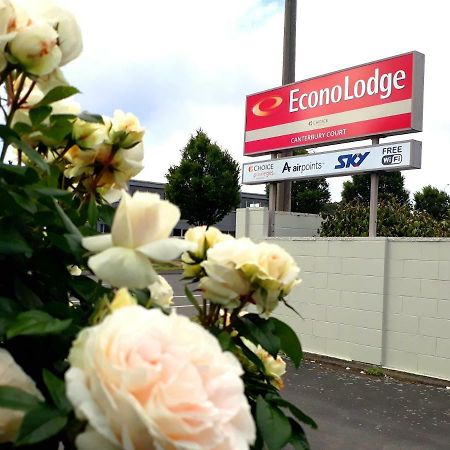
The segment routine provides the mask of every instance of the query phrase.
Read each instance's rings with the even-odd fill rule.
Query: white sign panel
[[[344,176],[368,172],[381,171],[395,171],[421,168],[421,152],[422,142],[414,140],[386,143],[373,146],[368,146],[336,151],[260,161],[243,164],[242,177],[243,184],[258,184],[270,182],[310,178]]]

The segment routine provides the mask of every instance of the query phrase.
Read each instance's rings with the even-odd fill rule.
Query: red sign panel
[[[255,94],[247,96],[244,155],[249,156],[301,147],[312,147],[367,138],[371,136],[384,136],[422,131],[424,55],[415,51],[406,54],[351,68]]]

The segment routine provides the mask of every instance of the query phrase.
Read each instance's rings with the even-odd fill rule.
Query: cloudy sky
[[[216,142],[231,153],[241,163],[252,159],[243,157],[244,111],[246,95],[278,86],[281,82],[284,0],[126,0],[63,0],[64,4],[75,13],[83,33],[84,50],[81,56],[64,68],[67,79],[84,93],[78,99],[84,108],[90,111],[110,115],[118,108],[135,113],[146,128],[145,149],[145,170],[136,178],[163,182],[169,166],[179,163],[181,150],[195,130],[201,127]],[[449,88],[448,17],[444,10],[445,0],[377,0],[363,2],[359,0],[298,0],[296,80],[300,80],[356,65],[415,50],[425,53],[424,133],[387,138],[384,142],[413,138],[423,141],[422,170],[404,172],[407,187],[412,193],[430,183],[450,193],[450,177],[448,167],[450,160],[450,116],[447,110],[450,100]],[[343,178],[329,179],[333,200],[339,200]],[[263,186],[245,186],[245,191],[263,192]],[[345,146],[368,145],[369,140]],[[335,147],[321,147],[328,151]]]

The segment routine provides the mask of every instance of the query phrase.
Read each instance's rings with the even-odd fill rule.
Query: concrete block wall
[[[331,239],[323,238],[297,239],[275,238],[270,240],[286,249],[296,260],[301,268],[302,283],[291,293],[288,300],[302,317],[297,316],[284,306],[280,306],[276,311],[277,316],[291,325],[299,335],[306,351],[348,360],[357,360],[379,365],[382,363],[382,336],[384,279],[386,246],[384,241],[363,239]]]
[[[389,238],[387,251],[386,294],[385,332],[383,353],[383,364],[387,367],[439,378],[450,379],[450,239],[411,239]]]
[[[301,237],[308,237],[317,236],[322,220],[319,215],[276,211],[274,217],[274,236]],[[268,236],[269,219],[269,213],[267,208],[239,208],[236,212],[236,237],[250,236],[256,241],[260,241],[264,239]]]
[[[317,236],[322,220],[319,215],[312,214],[296,213],[276,211],[274,221],[274,236],[281,237],[310,237]]]
[[[269,220],[268,208],[238,208],[236,211],[236,238],[247,236],[252,238],[254,241],[259,242],[267,238],[268,234]]]

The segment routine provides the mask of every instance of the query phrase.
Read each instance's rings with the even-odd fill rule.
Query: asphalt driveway
[[[319,430],[306,429],[312,450],[450,450],[450,388],[419,384],[386,377],[377,377],[318,361],[307,361],[297,370],[291,366],[285,378],[284,396],[298,406],[318,423]],[[174,302],[180,314],[192,315],[194,311],[184,295],[184,284],[179,281],[181,274],[164,274],[164,276],[174,288],[175,294]]]
[[[317,421],[319,426],[318,430],[307,430],[307,435],[313,450],[450,450],[450,389],[422,384],[401,381],[386,377],[376,377],[317,362],[306,361],[298,371],[291,367],[285,379],[285,396]]]

